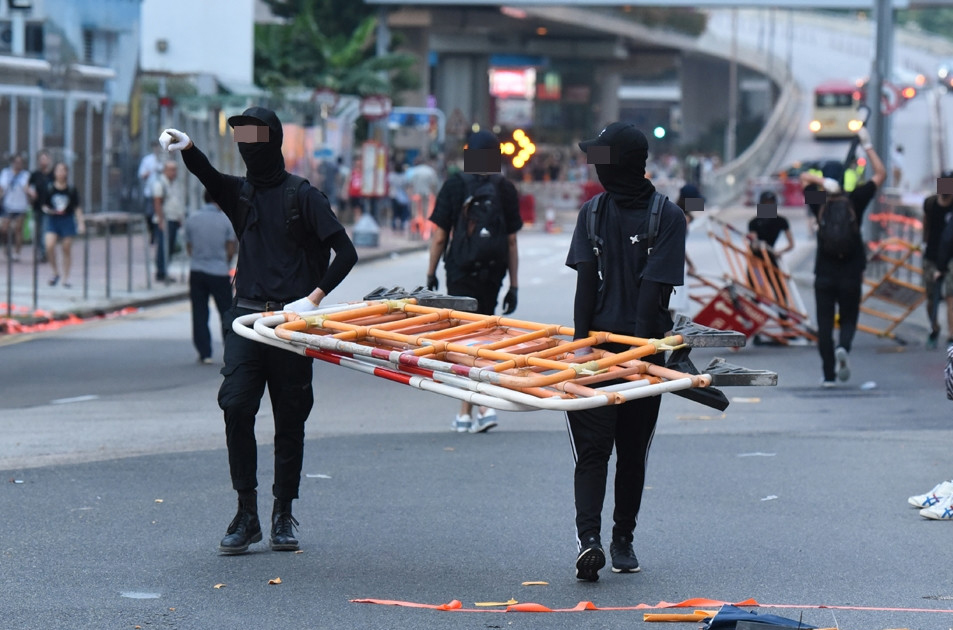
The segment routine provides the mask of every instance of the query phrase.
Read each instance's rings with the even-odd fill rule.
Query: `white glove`
[[[823,186],[825,190],[828,194],[834,194],[839,193],[841,189],[839,184],[836,179],[830,178],[824,178],[823,182]]]
[[[858,130],[857,135],[858,139],[862,147],[866,150],[872,147],[872,143],[869,131],[866,127],[863,126]]]
[[[309,297],[306,296],[293,302],[286,304],[283,310],[298,313],[309,312],[317,309],[318,305],[311,301]]]
[[[188,135],[183,132],[171,128],[163,131],[159,138],[159,142],[163,149],[169,152],[184,150],[189,147],[192,143]]]

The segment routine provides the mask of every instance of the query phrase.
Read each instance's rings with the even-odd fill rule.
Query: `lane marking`
[[[100,397],[97,395],[84,395],[80,396],[57,399],[50,401],[50,404],[58,405],[59,404],[68,404],[80,402],[84,402],[98,399]]]

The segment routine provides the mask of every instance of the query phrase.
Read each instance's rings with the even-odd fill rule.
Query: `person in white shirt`
[[[181,181],[177,181],[178,165],[174,160],[165,161],[163,171],[154,182],[152,190],[156,252],[156,280],[168,283],[175,281],[167,275],[167,263],[175,251],[177,235],[186,214],[185,189]]]
[[[160,145],[157,141],[153,141],[149,152],[141,159],[138,170],[138,177],[143,189],[144,212],[150,232],[150,242],[155,243],[155,235],[153,219],[154,209],[153,188],[156,180],[163,170],[163,161],[160,157]]]
[[[29,173],[25,168],[25,163],[22,156],[17,155],[12,158],[11,164],[0,172],[0,197],[2,197],[2,210],[0,210],[0,230],[5,236],[7,255],[10,256],[10,244],[15,243],[15,248],[12,254],[12,261],[19,261],[23,235],[23,219],[30,206],[27,192],[29,187]]]

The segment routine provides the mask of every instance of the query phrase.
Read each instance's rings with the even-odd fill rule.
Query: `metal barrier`
[[[896,336],[895,329],[926,300],[926,292],[922,285],[922,263],[919,264],[920,252],[919,247],[910,242],[897,238],[887,238],[882,241],[871,255],[868,266],[868,273],[865,273],[864,285],[870,289],[861,297],[860,313],[887,323],[881,327],[858,322],[857,330],[904,342]]]
[[[126,250],[126,278],[127,292],[133,292],[133,245],[134,227],[142,227],[137,231],[142,235],[144,257],[146,286],[151,289],[150,254],[149,232],[147,223],[148,219],[144,215],[125,212],[106,212],[83,216],[86,227],[84,238],[83,293],[84,300],[89,298],[90,244],[89,237],[91,227],[104,233],[105,245],[105,295],[107,299],[112,297],[112,258],[111,235],[113,225],[124,225],[125,229],[127,245]],[[170,250],[173,244],[168,244]]]

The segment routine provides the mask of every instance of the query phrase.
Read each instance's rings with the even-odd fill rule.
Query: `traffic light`
[[[654,137],[658,139],[663,139],[666,135],[666,130],[664,126],[659,125],[654,128],[653,133]]]

